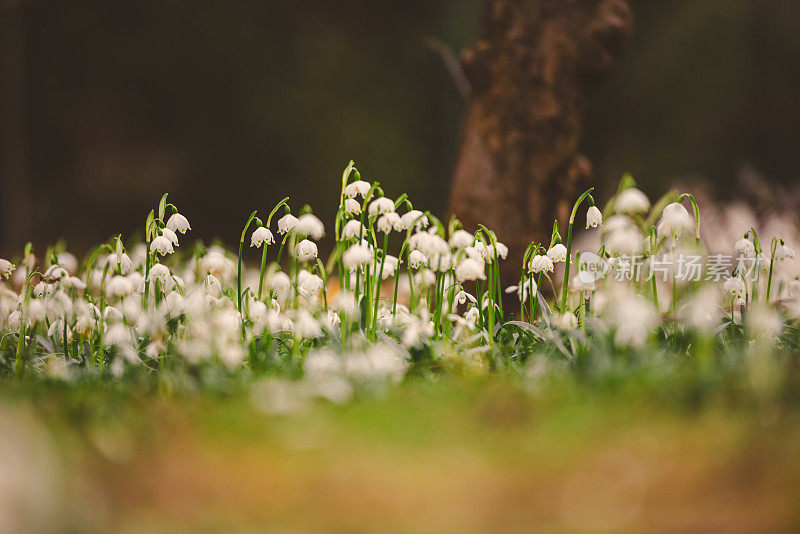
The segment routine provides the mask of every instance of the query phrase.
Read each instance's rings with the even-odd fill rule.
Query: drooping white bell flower
[[[341,234],[343,238],[355,238],[357,239],[361,237],[365,231],[364,227],[360,221],[356,219],[352,219],[346,223],[342,228]]]
[[[68,273],[64,268],[57,264],[54,264],[49,267],[43,276],[44,280],[50,283],[53,283],[66,277],[68,277]]]
[[[111,279],[106,282],[105,290],[108,297],[124,297],[134,293],[135,288],[132,282],[124,276],[118,275],[114,275]]]
[[[460,304],[464,304],[468,301],[473,302],[471,303],[476,303],[476,298],[472,295],[462,289],[454,295],[454,302]]]
[[[739,276],[727,278],[723,283],[722,287],[724,291],[733,297],[743,298],[746,292],[746,286],[744,282]]]
[[[462,229],[454,231],[451,237],[449,242],[450,246],[458,250],[462,250],[465,248],[474,244],[475,239],[474,235],[467,231]]]
[[[640,348],[645,345],[652,329],[658,324],[658,312],[651,302],[638,294],[632,293],[627,293],[616,298],[613,305],[608,307],[609,311],[608,317],[615,330],[614,340],[617,345],[635,348]]]
[[[175,252],[174,251],[172,243],[169,238],[164,235],[158,235],[152,242],[150,246],[150,252],[152,253],[156,252],[161,255],[171,254]]]
[[[555,243],[547,252],[547,257],[551,259],[553,263],[564,262],[566,261],[567,254],[567,250],[565,246],[561,243]]]
[[[351,215],[356,215],[361,213],[362,209],[361,204],[356,200],[352,198],[345,198],[343,207],[345,213]]]
[[[745,256],[755,256],[755,248],[754,244],[751,240],[747,238],[743,238],[736,242],[735,246],[735,250],[741,254]]]
[[[428,261],[425,255],[420,251],[418,250],[414,250],[409,253],[408,259],[410,268],[417,269],[423,266],[427,266]]]
[[[163,235],[167,237],[174,246],[179,246],[177,235],[174,231],[166,227],[161,230]]]
[[[282,271],[278,271],[271,275],[267,283],[268,287],[277,294],[278,298],[282,300],[286,296],[291,285],[291,281],[288,275]]]
[[[37,298],[42,299],[48,296],[53,292],[54,288],[52,284],[49,284],[43,281],[39,281],[41,282],[37,283],[33,290],[34,294]]]
[[[323,289],[323,282],[320,277],[305,270],[302,270],[298,272],[297,280],[298,290],[300,294],[307,298],[317,295]]]
[[[298,221],[298,219],[291,214],[287,213],[282,217],[278,220],[278,234],[285,234],[293,230]]]
[[[775,256],[775,260],[781,262],[788,260],[792,260],[796,257],[794,251],[783,243],[780,243],[776,248]]]
[[[399,264],[399,261],[397,257],[391,255],[387,255],[383,261],[382,279],[386,279],[394,275],[396,271]]]
[[[133,270],[133,262],[127,254],[123,252],[119,253],[115,252],[108,255],[106,262],[107,261],[111,269],[115,270],[119,270],[120,274],[125,275],[129,273]]]
[[[174,232],[180,232],[181,234],[185,234],[187,230],[191,230],[191,227],[187,218],[179,213],[173,213],[168,220],[165,227]]]
[[[318,248],[316,244],[307,239],[304,239],[295,246],[295,254],[299,261],[303,262],[307,262],[315,260],[318,254]]]
[[[638,228],[634,226],[629,225],[618,229],[608,234],[605,241],[606,249],[609,253],[623,255],[633,256],[643,248],[644,239]]]
[[[662,212],[662,217],[657,229],[659,237],[669,236],[675,239],[692,230],[694,225],[692,217],[683,205],[677,202],[674,202],[667,205]]]
[[[459,282],[468,281],[475,281],[476,279],[485,280],[486,278],[484,270],[484,266],[477,261],[469,258],[465,259],[457,266],[455,271],[456,277]]]
[[[426,215],[419,210],[411,210],[401,216],[403,229],[408,229],[414,226],[415,230],[419,231],[429,225],[429,221]]]
[[[498,242],[493,245],[489,245],[486,249],[488,253],[491,258],[495,259],[499,256],[500,259],[506,259],[508,252],[508,248],[504,243]]]
[[[398,231],[402,231],[402,221],[400,216],[396,212],[391,212],[380,216],[375,224],[378,231],[387,234],[391,233],[393,230]]]
[[[372,253],[369,248],[369,247],[363,244],[354,244],[345,251],[342,256],[342,260],[343,264],[348,270],[353,271],[365,265],[372,260]]]
[[[361,180],[357,180],[350,183],[345,187],[345,191],[344,193],[346,197],[351,199],[357,196],[361,196],[364,199],[369,192],[371,186],[368,182]]]
[[[534,294],[536,293],[538,288],[536,282],[526,277],[522,284],[523,285],[515,285],[509,286],[504,290],[507,294],[516,292],[520,302],[526,302],[530,292],[532,286]]]
[[[590,206],[587,211],[586,220],[586,228],[596,228],[602,225],[603,220],[602,218],[602,214],[599,209],[595,206]]]
[[[251,247],[255,247],[260,248],[265,242],[268,246],[274,243],[274,237],[270,229],[264,226],[260,226],[252,233],[251,238]]]
[[[212,274],[208,274],[204,280],[204,287],[206,291],[211,297],[218,298],[220,297],[222,290],[221,284],[218,278]]]
[[[533,273],[550,272],[554,272],[554,263],[552,259],[546,255],[535,255],[530,261],[528,267],[529,271]]]
[[[384,214],[389,213],[395,212],[395,206],[394,202],[390,199],[386,197],[381,197],[374,200],[369,204],[368,211],[368,215],[371,217]]]
[[[156,280],[160,282],[162,286],[166,284],[168,280],[171,280],[171,273],[170,269],[166,266],[159,263],[155,263],[150,269],[148,275],[148,280],[152,281]]]
[[[425,288],[429,288],[435,283],[436,279],[436,275],[432,269],[428,269],[421,270],[413,276],[413,282],[416,287]]]
[[[323,222],[317,217],[310,213],[306,213],[298,218],[294,228],[295,233],[302,236],[308,236],[315,240],[319,240],[325,235]]]
[[[575,315],[571,311],[567,311],[562,314],[555,315],[553,319],[553,323],[556,327],[561,329],[568,330],[575,329],[577,326],[577,319]]]
[[[201,272],[223,277],[232,272],[235,266],[235,263],[224,255],[220,250],[212,248],[208,252],[200,261]]]
[[[615,204],[615,211],[628,214],[643,213],[647,212],[650,207],[650,202],[646,195],[643,192],[636,188],[630,188],[621,192],[617,197]]]
[[[16,267],[9,261],[5,259],[0,259],[0,277],[7,279],[10,278]]]

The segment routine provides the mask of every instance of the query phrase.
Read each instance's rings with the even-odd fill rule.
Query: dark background
[[[478,35],[480,0],[325,1],[51,0],[0,1],[1,28],[2,214],[0,253],[11,256],[29,239],[41,248],[63,236],[77,253],[115,233],[134,233],[165,190],[192,222],[194,236],[234,243],[250,210],[268,211],[281,197],[290,194],[295,211],[308,202],[328,225],[336,206],[341,170],[354,158],[366,179],[379,179],[390,196],[406,191],[417,206],[443,215],[457,143],[463,102],[440,57],[423,43],[426,37],[436,37],[457,51]],[[624,60],[589,96],[584,151],[595,162],[598,186],[610,191],[623,171],[631,170],[647,192],[658,195],[676,181],[701,180],[723,198],[737,194],[737,176],[744,167],[754,169],[771,181],[793,185],[800,169],[800,0],[643,0],[632,2],[636,16],[636,35]]]

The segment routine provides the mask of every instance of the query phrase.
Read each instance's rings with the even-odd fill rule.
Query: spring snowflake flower
[[[58,264],[62,266],[70,275],[74,275],[77,272],[79,265],[78,259],[71,253],[67,251],[62,251],[57,256],[57,260]]]
[[[10,278],[16,267],[9,261],[5,259],[0,259],[0,278],[4,278],[6,279]]]
[[[298,222],[298,219],[289,213],[286,214],[278,220],[278,234],[285,234],[293,230]]]
[[[781,262],[788,260],[794,260],[795,254],[792,249],[781,242],[776,248],[775,256],[775,260]]]
[[[414,250],[409,253],[408,259],[410,268],[417,269],[423,266],[427,266],[428,261],[425,255],[420,251],[418,250]]]
[[[49,267],[42,277],[49,283],[53,283],[64,278],[69,276],[66,270],[58,264],[54,264]]]
[[[458,265],[455,272],[457,280],[460,282],[466,281],[485,280],[486,278],[484,271],[484,266],[475,260],[467,258]]]
[[[356,200],[352,198],[345,198],[343,206],[344,212],[349,215],[356,215],[362,213],[362,208],[360,203]]]
[[[460,304],[464,304],[468,301],[473,302],[471,303],[476,303],[476,298],[472,295],[464,290],[460,290],[459,292],[455,294],[454,298],[454,302]]]
[[[667,205],[662,212],[662,218],[657,228],[657,232],[660,237],[669,236],[676,239],[685,233],[691,231],[694,225],[692,217],[683,205],[677,202],[674,202]]]
[[[393,230],[398,231],[402,231],[402,219],[396,212],[390,212],[379,217],[376,223],[376,228],[381,232],[387,234],[391,233]]]
[[[171,280],[171,271],[167,266],[157,263],[150,267],[150,270],[148,274],[148,278],[150,281],[157,280],[164,286],[168,280]]]
[[[586,228],[596,228],[602,225],[602,214],[599,209],[595,206],[590,206],[587,211],[586,220]]]
[[[318,254],[318,249],[317,245],[307,239],[300,241],[295,248],[295,253],[297,258],[302,262],[307,262],[312,261],[316,259]]]
[[[632,256],[639,252],[644,244],[642,233],[634,226],[628,225],[614,231],[607,235],[605,242],[607,251],[613,254]]]
[[[135,288],[132,282],[124,276],[116,275],[106,282],[106,295],[109,297],[124,297],[134,293]]]
[[[265,242],[268,246],[274,243],[274,237],[270,229],[263,226],[260,226],[252,233],[251,238],[251,247],[255,247],[260,248]]]
[[[553,263],[564,262],[566,261],[567,254],[567,250],[565,246],[561,243],[555,243],[547,252],[547,257],[551,259]]]
[[[179,246],[178,238],[176,233],[170,229],[165,227],[160,231],[162,231],[162,235],[166,236],[169,240],[175,247]]]
[[[643,213],[647,212],[650,208],[650,202],[646,195],[640,190],[636,188],[630,188],[621,192],[617,197],[615,204],[615,211],[628,214]]]
[[[342,237],[350,239],[355,238],[357,239],[364,235],[365,231],[364,227],[360,221],[355,219],[352,219],[343,226],[341,231]]]
[[[741,278],[737,276],[738,277],[730,277],[724,281],[722,287],[724,292],[725,292],[733,297],[743,298],[746,292],[746,286],[744,282]]]
[[[535,255],[530,261],[528,267],[529,271],[533,273],[550,272],[554,272],[554,262],[549,256],[545,255]]]
[[[384,264],[382,274],[382,279],[386,279],[394,275],[397,269],[399,262],[398,258],[394,256],[387,255],[384,260]]]
[[[743,238],[736,242],[735,246],[735,250],[741,254],[745,256],[755,256],[755,247],[752,241],[746,238]]]
[[[635,348],[640,348],[644,346],[652,330],[658,323],[658,313],[652,303],[640,295],[631,293],[619,298],[610,308],[609,319],[615,330],[614,340],[617,345]]]
[[[391,213],[395,211],[395,206],[394,202],[390,199],[386,197],[381,197],[374,200],[369,204],[368,211],[369,216],[371,217],[388,213]]]
[[[153,253],[157,252],[158,254],[162,255],[170,254],[174,253],[173,245],[169,238],[164,235],[158,235],[152,242],[150,248],[150,252]]]
[[[296,335],[302,338],[314,338],[322,336],[323,332],[318,321],[305,309],[297,310],[293,318],[293,329]]]
[[[504,244],[498,241],[495,245],[491,245],[486,248],[488,254],[490,258],[496,259],[498,255],[500,259],[506,259],[508,252],[508,247]]]
[[[180,232],[181,234],[185,234],[187,230],[191,230],[191,227],[187,218],[179,213],[173,213],[168,220],[165,227],[174,232]]]
[[[133,262],[127,254],[123,252],[119,253],[116,252],[109,254],[106,260],[112,270],[119,270],[120,274],[125,275],[129,273],[133,270]]]
[[[282,271],[278,271],[271,275],[267,283],[268,287],[276,293],[280,299],[286,296],[291,285],[291,281],[288,275]]]
[[[297,279],[298,290],[300,294],[308,298],[309,297],[317,295],[323,288],[323,282],[320,277],[302,269],[298,274]]]
[[[212,274],[216,276],[224,276],[231,272],[235,266],[234,262],[225,256],[220,250],[212,249],[200,260],[201,271],[205,274]]]
[[[565,313],[557,315],[554,318],[553,323],[556,327],[561,329],[568,330],[575,329],[577,326],[577,319],[575,315],[570,311],[566,311]]]
[[[294,232],[299,235],[305,236],[309,236],[313,239],[318,240],[322,238],[325,234],[324,230],[324,226],[321,220],[310,212],[306,214],[302,215],[298,218],[294,228]]]
[[[538,289],[535,281],[526,278],[521,285],[515,285],[509,286],[505,289],[505,293],[509,294],[516,292],[518,298],[522,303],[526,302],[532,288],[534,295]]]
[[[372,252],[368,246],[364,244],[354,244],[345,251],[342,256],[342,261],[344,266],[351,271],[358,269],[370,262],[373,258]]]
[[[371,186],[368,182],[360,180],[355,181],[350,183],[345,187],[345,191],[344,193],[346,197],[352,199],[357,196],[361,196],[362,198],[366,198],[366,196],[369,192]]]
[[[212,274],[208,274],[204,280],[204,287],[207,293],[211,296],[215,298],[219,298],[221,296],[222,288],[221,284],[218,278]]]
[[[473,245],[475,241],[474,235],[462,229],[458,229],[452,234],[449,242],[450,246],[458,250],[462,250],[469,246]]]
[[[414,227],[417,232],[429,225],[429,221],[426,215],[419,210],[411,210],[400,217],[402,220],[403,229],[408,229]]]
[[[37,298],[42,299],[52,294],[53,290],[53,284],[48,284],[42,281],[37,283],[33,290],[34,294]]]

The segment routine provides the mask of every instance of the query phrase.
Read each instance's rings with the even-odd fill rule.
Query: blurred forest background
[[[379,179],[389,196],[407,192],[418,207],[444,215],[464,102],[440,58],[424,41],[433,36],[458,51],[477,36],[481,0],[241,0],[221,3],[180,0],[0,0],[0,119],[2,123],[2,173],[0,255],[10,255],[31,239],[39,249],[63,236],[75,252],[121,231],[126,237],[143,225],[146,214],[165,190],[193,223],[193,236],[234,243],[250,210],[266,211],[287,194],[296,210],[307,203],[327,222],[335,211],[341,169],[354,158],[366,179]],[[582,149],[595,165],[596,183],[609,194],[621,174],[629,169],[648,193],[659,194],[676,181],[701,180],[722,197],[737,194],[737,176],[745,169],[754,169],[771,181],[793,187],[800,167],[800,0],[632,0],[637,25],[632,43],[619,65],[590,93]]]

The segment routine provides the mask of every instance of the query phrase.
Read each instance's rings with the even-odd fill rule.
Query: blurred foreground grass
[[[563,379],[534,382],[517,376],[414,378],[382,395],[367,395],[343,406],[320,402],[287,416],[266,415],[259,409],[258,386],[211,393],[176,392],[152,383],[4,381],[0,398],[0,474],[0,532],[262,532],[578,532],[587,531],[662,532],[710,531],[741,532],[795,531],[800,528],[800,411],[794,398],[759,398],[751,392],[723,387],[707,393],[701,385],[654,383],[645,377],[590,385]]]

